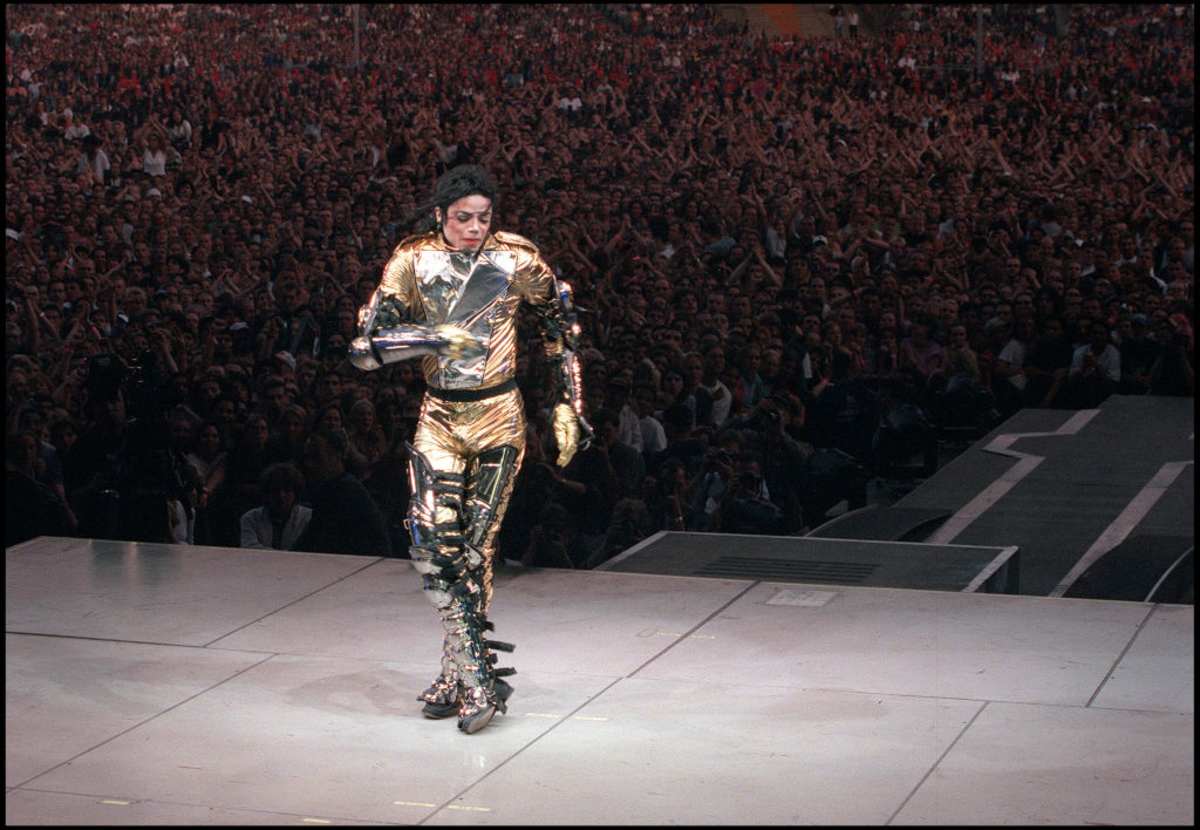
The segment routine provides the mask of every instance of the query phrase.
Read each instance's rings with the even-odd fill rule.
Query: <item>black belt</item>
[[[432,387],[427,387],[426,392],[431,396],[449,402],[475,402],[504,394],[518,388],[517,382],[513,378],[491,387],[475,389],[443,389]]]

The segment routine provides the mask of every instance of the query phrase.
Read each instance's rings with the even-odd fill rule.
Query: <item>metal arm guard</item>
[[[551,365],[554,404],[564,403],[568,405],[577,418],[580,428],[579,449],[587,449],[594,432],[583,415],[583,398],[582,369],[577,353],[578,341],[581,330],[573,303],[573,292],[569,283],[556,281],[555,286],[558,303],[543,318],[548,353]],[[561,348],[556,347],[556,341],[561,344]]]
[[[358,315],[359,336],[348,345],[348,358],[357,368],[368,371],[426,354],[437,354],[451,343],[448,332],[456,331],[453,327],[420,325],[409,321],[403,308],[395,298],[383,296],[378,287],[366,305],[360,308]]]

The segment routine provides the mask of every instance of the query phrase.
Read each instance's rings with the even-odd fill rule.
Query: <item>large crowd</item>
[[[518,373],[530,418],[528,449],[500,540],[505,558],[531,565],[591,567],[656,530],[797,533],[820,522],[840,458],[877,472],[889,440],[956,425],[984,429],[1022,407],[1093,407],[1112,394],[1193,395],[1194,21],[1192,5],[1075,5],[1064,36],[1042,6],[992,6],[978,51],[973,6],[909,6],[885,29],[789,40],[754,34],[703,5],[362,6],[357,52],[347,5],[123,5],[6,7],[6,545],[40,533],[406,557],[407,457],[424,386],[412,362],[362,374],[344,359],[357,314],[436,177],[459,162],[484,164],[501,184],[495,225],[529,237],[574,289],[583,331],[586,400],[597,439],[563,470],[554,466],[536,327],[528,324]]]

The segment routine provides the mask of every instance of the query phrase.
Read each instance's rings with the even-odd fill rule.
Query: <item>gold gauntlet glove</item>
[[[566,467],[570,462],[578,449],[581,430],[578,418],[570,406],[566,402],[555,405],[552,415],[553,430],[558,450],[557,463],[559,467]]]

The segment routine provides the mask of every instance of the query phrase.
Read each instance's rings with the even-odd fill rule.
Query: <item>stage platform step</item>
[[[844,513],[825,522],[805,535],[809,538],[834,538],[885,541],[920,541],[934,528],[951,515],[951,511],[943,509],[900,508],[875,505],[868,506]]]
[[[630,573],[500,568],[492,612],[497,638],[517,644],[503,662],[518,669],[508,711],[476,736],[463,735],[451,721],[424,720],[415,697],[438,669],[441,628],[409,562],[403,560],[41,537],[6,550],[6,823],[23,825],[286,824],[654,825],[659,824],[970,824],[1194,824],[1194,608],[1190,606]]]
[[[1137,534],[1120,543],[1080,575],[1064,596],[1082,598],[1108,598],[1137,601],[1194,602],[1194,567],[1190,561],[1194,543],[1190,536],[1175,536],[1152,534]]]

